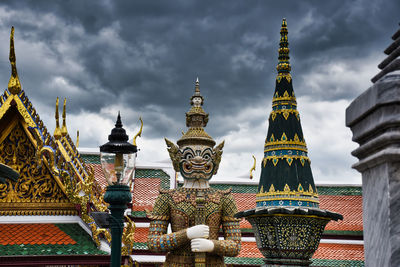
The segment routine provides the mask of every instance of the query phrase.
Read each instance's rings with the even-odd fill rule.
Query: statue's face
[[[209,146],[203,145],[190,145],[184,146],[180,148],[168,139],[165,139],[166,143],[168,147],[168,151],[174,167],[175,171],[180,172],[184,179],[200,179],[209,180],[215,174],[216,174],[221,160],[223,145],[224,147],[224,142],[213,148]]]
[[[194,97],[192,101],[193,101],[194,106],[199,107],[200,106],[202,102],[202,98],[200,97]]]
[[[213,176],[216,164],[215,163],[215,153],[211,147],[203,146],[187,146],[180,149],[181,158],[179,162],[179,167],[181,175],[186,179],[200,179],[209,180]]]

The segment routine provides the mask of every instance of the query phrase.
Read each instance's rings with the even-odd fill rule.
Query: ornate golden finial
[[[139,119],[141,123],[141,126],[139,132],[134,136],[133,141],[133,145],[136,146],[137,146],[136,143],[136,139],[137,137],[141,137],[142,132],[143,128],[143,121],[141,117]]]
[[[66,121],[66,98],[64,98],[63,111],[62,118],[63,116],[63,124],[61,130],[61,134],[63,137],[67,135],[68,131],[67,132]]]
[[[21,86],[18,75],[16,65],[16,59],[14,45],[14,27],[11,28],[10,43],[10,49],[9,58],[11,65],[11,76],[8,85],[8,90],[13,94],[18,94],[21,90]]]
[[[56,123],[56,127],[53,135],[55,138],[57,140],[61,138],[61,130],[59,124],[59,99],[57,96],[56,105],[55,115]]]
[[[253,177],[253,173],[251,172],[255,171],[256,165],[256,159],[254,155],[252,155],[252,156],[254,160],[254,162],[252,168],[250,170],[250,179],[254,178]]]
[[[277,81],[280,82],[282,78],[286,78],[290,83],[291,79],[291,75],[290,74],[291,68],[289,60],[290,59],[289,55],[288,40],[288,32],[286,19],[285,18],[282,20],[282,24],[280,32],[280,36],[279,53],[277,69],[278,72]]]
[[[79,146],[79,130],[77,130],[77,135],[76,144],[76,148],[80,147]]]
[[[199,79],[197,76],[195,87],[195,93],[200,93],[199,84]]]

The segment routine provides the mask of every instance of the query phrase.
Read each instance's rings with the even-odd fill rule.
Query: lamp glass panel
[[[127,154],[117,153],[106,153],[102,152],[100,155],[102,168],[106,178],[107,183],[110,185],[119,184],[123,184],[128,185],[133,176],[133,172],[135,167],[135,163],[136,153]]]

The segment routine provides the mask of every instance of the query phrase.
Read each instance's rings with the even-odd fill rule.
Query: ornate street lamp
[[[104,198],[105,202],[110,203],[109,210],[111,211],[110,220],[111,235],[112,239],[111,246],[111,267],[121,267],[121,242],[124,225],[124,213],[127,208],[127,205],[132,199],[130,188],[128,184],[132,177],[135,165],[135,159],[137,150],[137,146],[131,144],[127,142],[129,138],[122,126],[120,114],[118,113],[117,121],[108,138],[109,142],[101,146],[100,149],[101,164],[108,184]]]

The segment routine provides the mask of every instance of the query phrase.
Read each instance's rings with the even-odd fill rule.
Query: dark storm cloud
[[[71,87],[80,89],[79,93],[68,93],[71,112],[87,111],[96,112],[108,105],[118,103],[139,111],[147,111],[149,105],[160,106],[163,113],[184,123],[184,112],[188,110],[196,76],[200,76],[201,92],[206,97],[205,108],[213,116],[235,115],[245,107],[271,97],[273,92],[280,24],[283,17],[287,17],[293,70],[297,96],[312,94],[316,100],[352,99],[359,93],[346,84],[326,82],[323,88],[310,92],[303,77],[336,61],[350,62],[368,56],[375,51],[382,51],[389,44],[391,35],[397,27],[400,4],[396,1],[208,1],[117,1],[2,1],[0,5],[7,11],[17,11],[16,17],[7,17],[2,20],[1,27],[6,29],[14,24],[17,37],[33,44],[41,43],[46,55],[58,64],[47,68],[45,61],[37,66],[33,64],[21,71],[25,87],[34,88],[35,97],[46,104],[53,103],[56,96],[64,93],[61,88],[54,85],[56,76]],[[175,134],[176,129],[170,129],[169,124],[160,121],[153,125],[152,135],[157,136],[161,133]],[[209,133],[218,136],[236,127],[232,124],[210,127]],[[24,65],[21,51],[17,51],[17,66],[21,69]],[[79,68],[72,71],[68,61],[73,61]],[[47,16],[50,23],[44,25],[39,21]],[[1,76],[4,82],[9,78],[4,72]],[[147,118],[153,121],[154,113]]]

